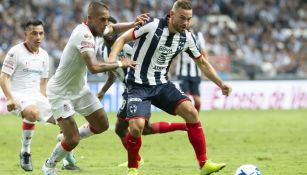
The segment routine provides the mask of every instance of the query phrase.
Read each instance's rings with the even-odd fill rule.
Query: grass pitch
[[[235,110],[233,111],[209,111],[201,112],[200,115],[206,134],[208,157],[214,161],[227,163],[227,167],[216,175],[233,175],[237,167],[241,165],[250,163],[258,166],[263,175],[307,175],[307,110],[271,110],[265,111]],[[139,175],[198,175],[197,164],[192,147],[189,143],[187,136],[185,132],[178,131],[172,133],[152,135],[143,137],[143,144],[140,152],[145,161],[145,165],[140,168]],[[37,124],[35,136],[34,134],[31,149],[34,172],[24,172],[19,166],[19,155],[21,135],[21,119],[11,115],[0,116],[1,131],[0,136],[0,175],[42,175],[41,166],[51,152],[56,142],[56,136],[59,130],[57,126],[49,125],[45,125],[41,123]],[[110,129],[104,133],[81,141],[75,152],[76,157],[78,161],[78,165],[82,168],[81,172],[60,171],[59,175],[121,175],[125,174],[126,169],[117,167],[117,164],[126,161],[126,153],[114,131],[115,113],[109,113]],[[178,117],[170,116],[164,113],[153,113],[150,121],[183,121]],[[79,116],[74,116],[80,125],[84,122],[83,118]]]

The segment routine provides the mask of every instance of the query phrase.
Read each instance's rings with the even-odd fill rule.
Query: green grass
[[[226,162],[228,167],[216,174],[225,175],[233,175],[236,168],[243,164],[251,163],[257,165],[264,175],[307,175],[307,110],[278,110],[260,111],[238,110],[236,111],[213,111],[203,112],[200,114],[205,130],[207,141],[207,149],[209,158],[218,162]],[[193,150],[189,142],[185,132],[177,132],[147,136],[143,137],[143,144],[141,149],[141,153],[145,161],[145,165],[140,168],[140,175],[198,175],[197,164],[195,159]],[[31,148],[34,171],[30,173],[23,172],[19,167],[19,157],[21,130],[21,119],[11,115],[6,116],[0,116],[0,124],[1,128],[0,137],[0,175],[37,175],[42,174],[41,170],[41,166],[51,152],[55,144],[55,139],[58,132],[58,126],[39,124],[37,125]],[[125,168],[118,168],[117,164],[124,162],[126,159],[126,153],[114,132],[115,113],[110,113],[109,116],[111,127],[107,132],[81,141],[76,150],[76,156],[78,161],[78,165],[84,170],[80,172],[71,172],[63,171],[58,174],[63,175],[121,175],[125,174]],[[183,121],[178,117],[169,116],[164,113],[153,113],[151,120],[152,122],[161,120],[166,121]],[[84,121],[83,117],[76,116],[77,122],[81,125]]]

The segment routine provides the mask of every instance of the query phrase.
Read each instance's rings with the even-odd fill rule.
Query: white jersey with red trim
[[[53,93],[60,94],[78,94],[83,88],[87,88],[87,67],[85,62],[81,56],[81,53],[88,51],[92,52],[97,53],[98,47],[95,45],[100,45],[103,40],[101,37],[94,37],[89,28],[86,24],[82,23],[77,26],[73,31],[64,49],[63,53],[61,57],[59,66],[56,71],[54,76],[49,80],[48,85],[48,91],[52,91]]]
[[[49,58],[48,54],[44,49],[40,48],[37,53],[31,52],[27,47],[25,43],[20,43],[11,48],[8,52],[4,60],[2,68],[2,72],[3,72],[11,76],[10,83],[10,87],[12,92],[17,92],[30,94],[40,92],[40,82],[41,78],[48,78],[49,74]]]

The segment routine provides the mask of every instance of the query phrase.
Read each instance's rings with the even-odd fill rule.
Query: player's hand
[[[231,86],[228,85],[223,83],[220,87],[221,91],[222,89],[222,94],[226,96],[229,96],[232,90]]]
[[[145,13],[143,14],[142,14],[136,17],[135,21],[134,22],[134,27],[141,25],[143,25],[146,21],[147,19],[148,21],[149,15],[148,17],[149,13]]]
[[[99,92],[97,95],[98,99],[101,101],[103,98],[105,93],[103,92]]]
[[[8,99],[6,105],[7,103],[7,109],[9,112],[14,110],[17,109],[17,104],[15,100],[13,99]]]
[[[128,67],[132,68],[136,68],[134,67],[138,64],[136,63],[138,62],[130,60],[130,59],[126,57],[121,60],[122,64],[123,69],[124,68],[128,68]]]

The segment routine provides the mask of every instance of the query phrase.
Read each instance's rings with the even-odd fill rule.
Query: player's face
[[[192,10],[187,10],[180,8],[175,11],[171,11],[172,24],[174,28],[177,32],[184,32],[184,30],[186,30],[190,28],[191,24],[192,14]]]
[[[108,10],[104,8],[101,8],[97,10],[96,15],[91,16],[89,19],[89,25],[93,31],[94,36],[102,36],[104,31],[106,27],[109,23],[109,20],[108,22],[110,15],[109,17],[109,12]]]
[[[25,34],[25,41],[32,49],[36,49],[39,48],[39,47],[42,42],[44,38],[44,29],[42,25],[35,26],[31,25],[26,29]]]

